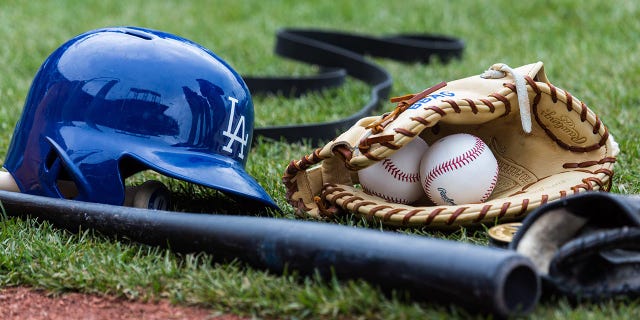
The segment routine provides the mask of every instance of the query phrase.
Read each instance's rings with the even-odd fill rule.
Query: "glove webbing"
[[[282,29],[277,34],[275,53],[294,60],[320,66],[321,73],[308,77],[262,77],[242,76],[252,93],[278,93],[298,96],[307,92],[316,91],[341,85],[347,75],[351,76],[368,84],[372,87],[369,101],[357,112],[347,117],[338,120],[326,122],[263,127],[254,129],[254,135],[275,139],[283,138],[290,142],[308,139],[315,144],[333,139],[336,134],[349,128],[358,120],[373,113],[389,95],[392,83],[392,77],[386,70],[377,64],[366,59],[364,55],[386,58],[404,62],[417,62],[428,63],[431,58],[437,57],[445,63],[454,58],[461,58],[464,46],[463,41],[453,37],[424,34],[404,34],[382,37],[377,37],[343,32],[308,29]]]

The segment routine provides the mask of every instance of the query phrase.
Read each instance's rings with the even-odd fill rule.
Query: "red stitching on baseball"
[[[408,182],[419,182],[419,174],[417,173],[412,174],[404,172],[397,167],[395,165],[389,158],[385,158],[382,162],[383,167],[396,179],[401,181]]]
[[[363,186],[362,188],[365,193],[371,195],[379,197],[389,202],[397,203],[402,204],[408,204],[408,200],[406,199],[402,199],[393,197],[383,194],[373,191],[368,189]]]
[[[425,190],[430,190],[431,185],[434,180],[443,174],[448,172],[454,169],[458,169],[463,166],[468,164],[473,161],[481,155],[485,148],[485,144],[479,138],[475,137],[475,142],[473,147],[464,153],[445,162],[439,164],[428,172],[424,182]],[[429,193],[427,193],[428,198],[432,201],[434,201]]]
[[[498,177],[498,171],[496,167],[496,170],[493,176],[490,186],[480,200],[480,202],[483,202],[488,199],[496,185]]]

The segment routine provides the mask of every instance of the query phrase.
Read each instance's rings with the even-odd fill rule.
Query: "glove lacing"
[[[504,78],[508,72],[514,77],[522,127],[524,132],[530,134],[532,129],[532,124],[530,107],[528,93],[526,85],[527,83],[523,75],[507,65],[499,63],[493,65],[481,75],[482,78],[489,79],[497,79]],[[407,109],[411,105],[418,100],[446,86],[445,81],[433,87],[429,88],[418,94],[393,98],[391,102],[398,102],[398,106],[391,112],[381,117],[377,120],[367,126],[366,129],[371,129],[362,137],[358,148],[356,148],[356,152],[360,153],[363,149],[367,149],[371,142],[366,139],[370,136],[381,132],[387,124],[396,119],[398,115]],[[384,137],[386,141],[394,139],[391,137]],[[381,141],[374,141],[378,143]]]
[[[515,78],[516,93],[518,101],[522,126],[525,133],[531,133],[532,125],[531,114],[528,94],[526,86],[526,81],[523,75],[519,73],[512,68],[505,64],[494,64],[480,76],[483,78],[488,79],[497,79],[505,77],[508,72]]]

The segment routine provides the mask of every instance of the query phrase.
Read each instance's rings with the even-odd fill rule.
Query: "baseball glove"
[[[350,212],[396,226],[421,226],[445,228],[518,220],[542,204],[588,190],[609,191],[618,147],[608,130],[597,115],[570,93],[551,84],[545,75],[542,61],[513,69],[504,64],[495,64],[482,74],[437,85],[420,93],[391,99],[397,106],[393,111],[377,116],[363,118],[335,139],[298,160],[291,161],[284,173],[283,181],[287,189],[287,198],[299,215],[320,218],[329,218],[341,213]],[[367,193],[359,185],[357,171],[384,159],[415,139],[423,139],[430,145],[437,140],[453,133],[467,133],[477,136],[487,144],[497,159],[499,170],[498,179],[491,195],[485,202],[460,205],[436,205],[429,203],[397,204]]]

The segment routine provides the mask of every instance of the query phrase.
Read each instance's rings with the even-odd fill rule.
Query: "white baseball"
[[[462,133],[450,135],[440,139],[432,144],[422,157],[420,167],[420,174],[423,188],[429,199],[438,205],[455,205],[484,202],[491,194],[497,181],[498,175],[498,165],[496,159],[486,144],[479,137]]]
[[[368,167],[358,171],[358,175],[360,183],[366,193],[378,196],[388,201],[403,204],[408,204],[416,201],[425,195],[421,185],[420,180],[419,166],[422,155],[428,148],[427,142],[420,138],[416,138],[390,156]]]

